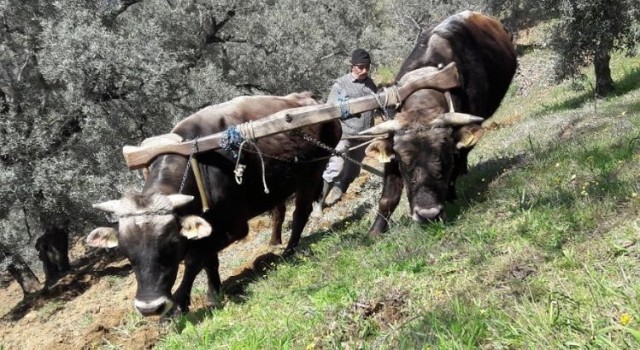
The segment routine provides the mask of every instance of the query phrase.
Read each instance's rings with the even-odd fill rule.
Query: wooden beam
[[[459,86],[458,72],[453,62],[443,68],[425,67],[409,72],[401,80],[401,85],[373,95],[348,100],[346,104],[349,114],[355,114],[380,108],[379,101],[383,103],[386,101],[386,106],[394,105],[405,99],[416,90],[428,88],[445,91]],[[340,102],[327,104],[301,107],[283,110],[251,123],[252,133],[256,139],[340,118],[344,107]],[[127,166],[131,169],[143,168],[159,155],[171,153],[189,156],[193,149],[193,144],[197,142],[199,152],[221,148],[221,141],[225,132],[221,132],[199,138],[197,141],[192,140],[175,144],[152,146],[123,146],[123,153]],[[248,125],[244,123],[243,127],[247,129]]]

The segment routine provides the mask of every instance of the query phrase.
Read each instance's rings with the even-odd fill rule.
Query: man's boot
[[[325,200],[325,206],[327,207],[332,206],[338,202],[341,198],[343,194],[342,188],[340,186],[336,186],[331,190],[330,191],[330,197],[329,194]]]
[[[326,206],[326,199],[330,192],[333,187],[333,183],[330,183],[326,181],[324,181],[323,186],[321,197],[318,201],[313,203],[313,207],[312,216],[315,217],[321,217],[322,215],[322,211]]]

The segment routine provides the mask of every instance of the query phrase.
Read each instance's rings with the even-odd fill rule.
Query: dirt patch
[[[406,316],[403,309],[407,295],[406,292],[399,290],[392,290],[387,295],[371,300],[360,301],[354,304],[351,309],[351,313],[358,316],[351,318],[364,319],[373,319],[380,329],[386,329],[404,319]]]
[[[171,331],[171,326],[156,319],[145,319],[135,311],[133,305],[136,283],[128,262],[115,252],[107,253],[86,249],[81,236],[71,250],[73,273],[61,279],[48,292],[34,295],[23,301],[21,291],[17,283],[5,283],[6,288],[0,288],[0,298],[3,302],[0,308],[0,349],[50,349],[59,350],[105,348],[142,349],[151,348],[166,334]],[[291,203],[287,208],[283,238],[284,244],[280,246],[270,246],[271,220],[268,214],[250,220],[251,231],[247,238],[233,244],[220,253],[220,273],[228,297],[242,294],[247,285],[258,275],[262,275],[282,260],[281,254],[289,237],[288,227],[294,207]],[[310,220],[303,233],[303,241],[309,236],[330,228],[338,222],[352,216],[354,208],[369,202],[379,193],[380,181],[372,181],[372,176],[364,172],[351,186],[340,202],[325,210],[323,218]],[[210,308],[210,304],[204,295],[195,295],[192,299],[191,314],[196,315],[204,309]],[[201,274],[196,281],[194,288],[204,290],[206,286],[205,276]],[[373,305],[376,315],[386,314],[379,306]],[[393,319],[393,315],[389,314],[382,319]]]

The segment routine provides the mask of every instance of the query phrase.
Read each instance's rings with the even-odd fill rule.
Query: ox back
[[[460,111],[485,118],[489,118],[496,111],[508,89],[517,68],[516,54],[512,41],[512,36],[509,32],[500,22],[493,18],[477,12],[465,11],[449,17],[432,29],[421,34],[416,45],[401,67],[395,79],[399,80],[409,71],[428,66],[436,67],[440,64],[446,65],[455,61],[461,78],[461,88],[451,90],[456,108]]]
[[[172,310],[186,312],[190,303],[190,294],[194,279],[203,268],[207,272],[210,300],[215,301],[221,288],[217,253],[233,242],[244,238],[249,232],[248,220],[262,213],[281,206],[290,196],[295,195],[295,209],[293,215],[292,232],[287,251],[296,246],[321,187],[321,178],[329,153],[299,136],[283,133],[255,140],[255,145],[246,143],[241,153],[236,149],[206,151],[196,156],[210,203],[210,210],[203,213],[195,178],[192,171],[186,173],[188,158],[173,154],[161,155],[152,162],[142,193],[130,194],[119,200],[96,204],[97,208],[115,213],[119,218],[119,229],[97,228],[86,238],[90,245],[105,247],[119,246],[132,264],[138,285],[135,301],[136,308],[144,315],[163,315]],[[225,130],[230,126],[258,119],[285,109],[317,104],[308,92],[283,96],[262,96],[240,97],[219,105],[207,107],[177,124],[172,131],[185,139],[193,139]],[[302,128],[302,132],[332,147],[338,143],[341,133],[339,122],[333,121]],[[185,261],[185,271],[180,285],[172,296],[171,291],[181,261]],[[244,164],[246,168],[239,184],[234,173],[237,163]]]
[[[467,172],[467,155],[483,133],[480,123],[457,124],[430,128],[430,123],[449,108],[443,92],[424,88],[415,92],[405,99],[393,122],[394,136],[376,145],[372,144],[369,149],[391,149],[396,158],[385,165],[382,196],[379,202],[378,216],[370,230],[369,235],[377,235],[387,230],[389,218],[399,203],[403,187],[406,188],[413,219],[417,222],[428,222],[444,218],[444,203],[455,199],[455,182],[458,176]],[[501,23],[495,19],[476,12],[464,11],[446,19],[432,29],[421,34],[415,47],[401,67],[395,80],[400,81],[407,72],[427,66],[439,67],[455,61],[460,75],[460,87],[450,90],[451,100],[455,111],[488,118],[496,111],[506,93],[517,68],[517,61],[511,35]]]

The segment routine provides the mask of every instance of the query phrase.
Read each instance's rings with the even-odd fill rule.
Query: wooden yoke
[[[417,90],[427,88],[441,90],[448,90],[456,87],[460,84],[457,70],[454,62],[439,70],[435,67],[425,67],[407,73],[401,80],[402,85],[368,96],[351,99],[343,103],[339,102],[327,104],[287,109],[254,121],[250,125],[252,136],[256,139],[335,119],[341,118],[346,106],[348,114],[355,114],[379,108],[381,103],[386,103],[385,107],[397,104]],[[127,165],[131,170],[145,167],[158,155],[170,153],[188,156],[193,152],[193,145],[196,141],[199,152],[222,148],[220,143],[226,132],[220,132],[215,134],[202,137],[198,139],[179,143],[153,146],[123,146],[123,154]]]

